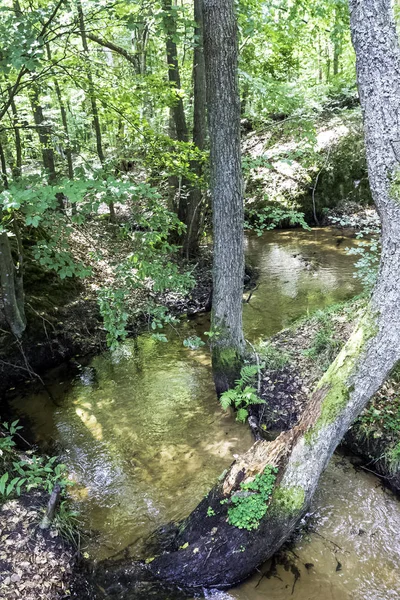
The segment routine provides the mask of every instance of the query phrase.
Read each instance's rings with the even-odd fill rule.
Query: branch
[[[65,0],[59,0],[59,1],[53,11],[46,23],[43,25],[38,37],[39,38],[43,37],[47,29],[54,19],[57,14],[57,13],[64,1]]]
[[[137,68],[137,57],[123,48],[96,36],[88,32],[87,37],[96,43],[113,51],[122,56],[133,65]]]

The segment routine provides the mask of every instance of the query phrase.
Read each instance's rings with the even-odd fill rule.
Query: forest
[[[400,12],[390,0],[0,0],[0,599],[189,600],[200,597],[227,600],[389,599],[399,597],[400,443]]]

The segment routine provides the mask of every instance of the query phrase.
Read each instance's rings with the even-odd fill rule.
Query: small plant
[[[277,468],[267,464],[262,474],[257,474],[251,482],[240,483],[240,491],[232,495],[230,499],[222,501],[222,503],[231,503],[228,509],[228,523],[241,529],[246,529],[250,531],[258,528],[260,522],[268,510],[268,502],[273,492],[276,480]]]
[[[326,321],[316,333],[313,339],[311,347],[307,350],[304,351],[304,355],[314,360],[317,360],[320,364],[322,369],[325,371],[329,366],[339,351],[343,343],[337,338],[330,322]]]
[[[210,517],[215,516],[216,513],[215,512],[212,508],[212,507],[209,506],[207,512],[207,516]]]
[[[359,257],[355,265],[356,271],[354,277],[361,281],[365,291],[370,291],[375,283],[377,276],[381,250],[381,243],[380,236],[381,226],[379,217],[376,213],[370,216],[361,220],[356,217],[358,216],[350,217],[345,216],[339,217],[331,217],[330,221],[334,224],[344,227],[353,227],[358,228],[355,239],[362,240],[355,248],[346,248],[348,254]]]
[[[266,369],[273,370],[273,371],[281,369],[285,366],[290,362],[290,355],[274,346],[269,341],[261,342],[258,348],[258,353]]]
[[[11,496],[18,496],[25,491],[28,491],[34,488],[45,489],[49,494],[53,489],[55,484],[59,483],[64,487],[72,483],[65,478],[65,465],[61,464],[57,464],[57,457],[48,458],[46,457],[33,455],[28,451],[26,458],[19,458],[17,453],[14,450],[15,445],[14,438],[20,428],[17,420],[10,424],[6,423],[2,424],[5,431],[1,433],[4,437],[0,437],[0,458],[3,459],[6,470],[2,475],[0,479],[0,498],[7,498]]]
[[[400,465],[400,441],[392,447],[385,453],[385,458],[391,473],[395,473],[399,469]]]
[[[200,337],[196,336],[190,336],[183,341],[183,345],[191,350],[196,350],[205,345],[205,344],[201,339]]]
[[[220,402],[223,409],[227,410],[230,405],[237,410],[236,419],[241,422],[244,422],[248,416],[248,407],[253,404],[260,404],[265,402],[257,396],[257,390],[251,385],[254,381],[259,371],[259,367],[254,365],[246,365],[241,369],[240,378],[235,383],[235,388],[228,390],[221,395]]]

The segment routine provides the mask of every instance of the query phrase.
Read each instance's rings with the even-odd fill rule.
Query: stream
[[[47,377],[53,400],[43,391],[13,400],[13,409],[21,416],[28,418],[38,444],[57,450],[76,484],[73,494],[84,525],[95,532],[87,551],[92,559],[140,555],[142,546],[157,527],[186,516],[198,503],[237,454],[246,451],[253,441],[248,428],[220,409],[214,393],[207,345],[193,351],[183,346],[183,339],[193,335],[203,336],[209,328],[209,315],[202,314],[191,320],[182,318],[177,328],[167,331],[168,343],[156,342],[149,332],[124,343],[118,351],[97,356],[73,379],[59,373]],[[348,457],[336,453],[321,480],[307,525],[291,547],[263,566],[252,578],[229,592],[206,591],[206,596],[214,599],[261,600],[286,600],[293,597],[299,600],[387,600],[400,597],[400,582],[397,576],[400,552],[397,536],[400,529],[400,504],[372,474],[353,466]],[[361,290],[354,276],[354,257],[347,254],[344,248],[354,246],[355,241],[330,228],[311,230],[271,231],[260,236],[246,234],[246,260],[259,270],[259,280],[249,302],[244,304],[244,326],[246,339],[253,342],[274,334],[298,318],[330,304],[348,299]]]

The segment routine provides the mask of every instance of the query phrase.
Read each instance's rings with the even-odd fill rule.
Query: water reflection
[[[245,451],[253,442],[248,429],[220,410],[215,397],[206,348],[192,351],[182,345],[183,338],[209,330],[208,315],[201,315],[197,320],[182,321],[178,332],[170,334],[168,344],[157,342],[148,334],[127,342],[117,353],[98,356],[93,360],[89,371],[72,383],[53,381],[50,386],[56,403],[43,393],[16,401],[16,408],[30,417],[38,442],[55,440],[73,477],[79,484],[75,492],[78,505],[87,526],[97,531],[98,536],[88,552],[97,559],[112,556],[132,544],[134,554],[141,539],[146,539],[155,527],[186,516],[230,463],[234,454]],[[296,582],[293,596],[300,599],[389,598],[400,597],[393,569],[399,558],[395,535],[400,528],[400,511],[396,501],[376,487],[377,481],[364,473],[355,473],[350,465],[336,458],[324,476],[315,501],[317,533],[302,539],[295,548],[295,557],[301,576]],[[296,318],[323,306],[345,299],[360,291],[353,274],[353,258],[346,255],[344,248],[356,242],[349,240],[342,243],[334,231],[320,229],[311,231],[270,232],[261,237],[250,235],[246,238],[247,258],[260,270],[260,278],[249,303],[244,304],[244,324],[246,336],[251,341],[275,333]],[[256,576],[237,589],[213,597],[256,600],[290,598],[293,587],[293,573],[278,565],[276,577]],[[343,555],[333,551],[332,543],[343,548]],[[343,566],[337,572],[337,559]]]

